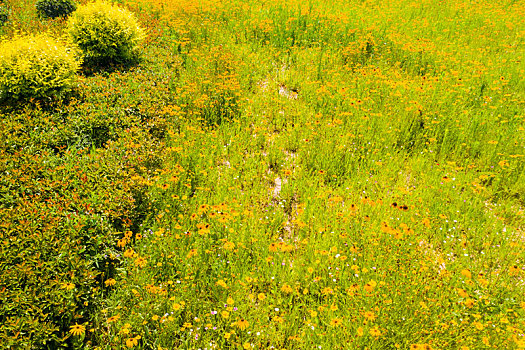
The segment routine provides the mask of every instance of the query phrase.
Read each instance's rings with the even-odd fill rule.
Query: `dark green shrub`
[[[1,4],[1,0],[0,3],[0,27],[1,27],[6,24],[9,18],[9,10],[6,5]]]
[[[38,0],[36,3],[36,7],[38,15],[43,18],[49,18],[66,17],[70,14],[76,10],[76,4],[71,0]]]

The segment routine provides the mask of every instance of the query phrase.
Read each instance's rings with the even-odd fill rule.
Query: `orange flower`
[[[342,319],[338,318],[335,318],[331,320],[330,325],[334,327],[337,327],[341,325],[342,323]]]
[[[197,255],[198,252],[197,249],[192,249],[188,252],[187,257],[187,258],[191,258],[196,255]]]
[[[465,269],[464,268],[461,272],[461,274],[465,277],[469,279],[473,276],[472,275],[470,271],[471,270]]]
[[[142,257],[138,257],[135,261],[135,265],[142,268],[146,266],[147,265],[147,261],[146,259]]]
[[[119,319],[120,319],[120,315],[116,315],[114,316],[113,316],[107,319],[107,322],[108,324],[116,321]]]
[[[364,289],[368,292],[372,292],[377,285],[377,283],[373,280],[369,281],[364,287]]]
[[[249,326],[249,322],[247,320],[243,319],[236,321],[236,326],[242,330],[244,330]]]
[[[376,319],[376,315],[372,312],[368,311],[369,312],[365,312],[363,315],[366,319],[370,321],[374,321]]]
[[[129,258],[133,257],[135,254],[134,250],[132,249],[128,249],[124,252],[123,256]]]
[[[293,291],[292,287],[287,284],[286,284],[282,286],[281,291],[282,291],[287,294],[289,294],[293,292]]]
[[[224,249],[230,251],[234,249],[235,247],[235,243],[227,241],[224,245]]]
[[[369,333],[373,336],[378,337],[381,335],[381,331],[377,328],[379,327],[373,327],[375,328],[370,329]]]
[[[126,346],[129,348],[131,348],[137,345],[138,345],[138,340],[142,339],[141,338],[141,336],[135,336],[137,337],[129,338],[126,341]]]
[[[105,281],[105,285],[106,287],[113,286],[116,284],[116,280],[112,278],[109,279]]]

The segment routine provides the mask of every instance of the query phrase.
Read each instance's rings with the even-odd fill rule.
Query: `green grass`
[[[56,315],[65,301],[39,313],[3,290],[1,297],[25,311],[23,317],[3,307],[0,343],[38,348],[239,349],[525,349],[524,253],[524,112],[522,2],[470,2],[457,0],[444,3],[312,1],[308,3],[183,1],[132,0],[119,2],[133,10],[150,32],[141,63],[133,67],[116,67],[81,76],[75,98],[50,106],[7,107],[1,116],[2,192],[0,205],[4,232],[1,271],[25,271],[14,253],[24,244],[18,229],[28,234],[42,221],[41,231],[63,243],[68,232],[82,241],[65,247],[84,257],[82,249],[94,249],[84,269],[98,277],[77,277],[71,297],[66,285],[73,269],[63,264],[57,276],[37,277],[56,282],[60,300],[74,300],[67,319]],[[34,25],[30,6],[12,5],[15,20],[1,30],[7,39],[17,27],[38,31],[44,24]],[[17,320],[55,326],[37,337]],[[9,286],[25,297],[24,284],[11,281]],[[29,171],[17,171],[16,159],[23,156]],[[80,336],[68,332],[75,323],[86,327]],[[72,212],[80,213],[77,227],[69,222]],[[62,23],[51,21],[45,25],[60,32]],[[30,198],[36,209],[22,210]],[[50,293],[33,283],[38,293]],[[31,271],[40,271],[35,260]]]

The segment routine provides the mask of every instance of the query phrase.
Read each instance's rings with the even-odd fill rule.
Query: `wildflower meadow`
[[[432,350],[525,349],[525,25],[525,3],[521,0],[324,0],[95,0],[0,0],[0,349],[290,349],[389,349]]]

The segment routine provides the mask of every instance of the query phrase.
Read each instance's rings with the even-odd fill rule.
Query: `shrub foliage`
[[[67,30],[72,39],[81,49],[88,59],[103,60],[126,61],[138,58],[138,49],[140,44],[144,38],[144,32],[134,15],[129,11],[116,5],[103,1],[96,1],[79,7],[77,11],[70,17]]]
[[[65,43],[43,34],[36,35],[23,35],[17,36],[10,40],[0,43],[0,99],[45,98],[70,90],[75,80],[75,75],[80,66],[81,62],[76,56],[74,50],[68,47]]]
[[[45,18],[49,18],[66,17],[76,10],[76,4],[71,0],[38,0],[36,3],[37,12],[39,16]]]
[[[9,18],[9,11],[6,5],[1,4],[1,0],[0,3],[0,27],[1,27],[6,24]]]

